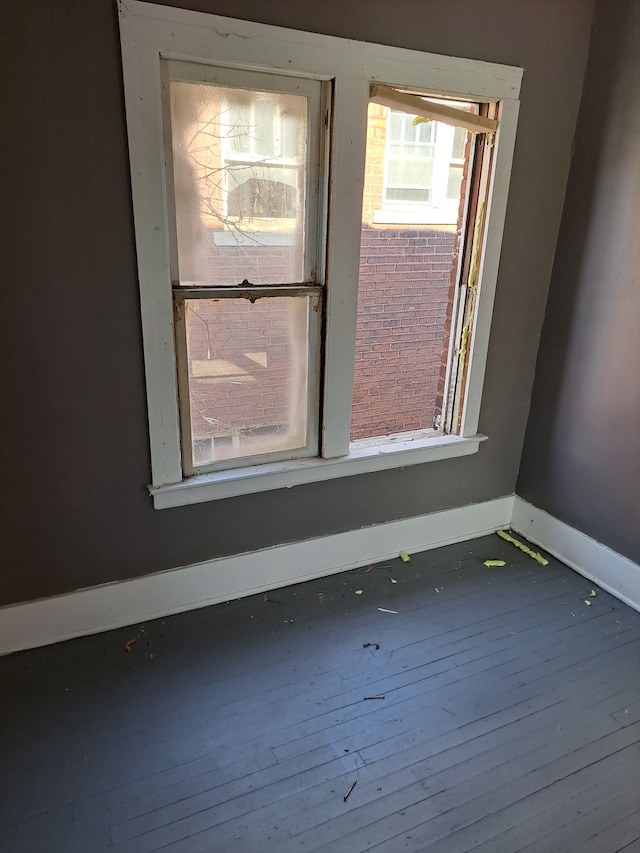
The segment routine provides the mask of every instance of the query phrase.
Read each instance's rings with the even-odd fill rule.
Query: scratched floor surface
[[[491,536],[383,564],[149,623],[0,659],[0,849],[4,853],[153,853],[293,853],[297,851],[400,853],[404,851],[510,853],[606,853],[640,851],[640,615],[558,562],[542,566],[498,537]],[[484,560],[505,560],[505,566],[486,567]]]

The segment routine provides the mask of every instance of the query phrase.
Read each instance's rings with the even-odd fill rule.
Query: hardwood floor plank
[[[640,850],[640,815],[638,811],[640,805],[636,797],[633,807],[633,812],[622,819],[617,819],[612,823],[608,821],[609,825],[602,828],[587,841],[581,843],[579,847],[574,846],[569,849],[568,853],[579,849],[582,853],[602,853],[602,851],[612,851],[612,853],[621,853],[621,851]]]
[[[560,801],[537,817],[535,821],[524,823],[514,829],[512,833],[505,833],[504,842],[502,836],[485,846],[487,853],[517,849],[521,853],[545,853],[553,844],[557,849],[570,850],[577,843],[581,845],[587,840],[596,835],[613,819],[616,823],[625,815],[638,811],[638,794],[634,787],[624,790],[617,785],[612,785],[609,779],[601,779],[587,792],[580,792],[565,800]],[[483,851],[482,845],[478,850]]]
[[[485,815],[468,826],[454,826],[453,831],[449,830],[448,836],[428,845],[434,853],[440,853],[449,849],[452,842],[462,849],[476,847],[478,843],[489,840],[495,849],[497,845],[495,837],[507,826],[517,823],[543,812],[552,804],[578,792],[586,805],[595,780],[606,780],[608,784],[617,783],[628,761],[640,762],[640,748],[636,745],[629,754],[608,755],[567,775],[552,779],[550,783],[532,791],[527,787],[525,796],[516,802],[503,803],[505,798],[498,801],[497,810]],[[419,840],[424,837],[425,828],[421,826],[417,836]],[[575,836],[579,836],[581,827],[577,826]],[[560,813],[557,818],[562,821],[566,818]],[[557,770],[551,767],[547,769],[553,774]],[[616,802],[615,807],[618,814],[620,806]],[[553,844],[558,843],[554,837]]]
[[[591,733],[574,727],[573,731],[566,731],[541,747],[537,747],[522,755],[503,750],[442,770],[435,778],[446,787],[443,792],[425,798],[418,785],[408,787],[403,811],[387,807],[384,795],[370,809],[353,807],[349,813],[315,827],[306,839],[294,839],[294,843],[304,840],[304,850],[333,850],[337,853],[345,851],[374,849],[393,851],[398,835],[411,831],[416,850],[427,844],[435,851],[434,842],[444,838],[444,849],[454,831],[494,813],[498,802],[510,803],[534,794],[540,789],[590,763],[592,755],[608,754],[609,744],[606,739],[617,737],[619,743],[633,742],[634,733],[618,731],[598,739],[599,753],[591,742]],[[282,850],[295,849],[291,845]]]

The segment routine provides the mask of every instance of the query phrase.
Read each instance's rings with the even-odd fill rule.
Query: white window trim
[[[514,144],[522,69],[324,36],[130,0],[119,0],[120,22],[145,361],[154,505],[161,508],[411,464],[476,452],[482,437],[477,435],[482,390]],[[163,142],[161,58],[268,71],[333,81],[334,95],[331,177],[331,213],[327,235],[329,280],[327,288],[323,411],[321,457],[182,478],[170,270],[169,233],[171,212],[167,210]],[[414,441],[407,447],[394,444],[349,450],[349,436],[357,306],[357,288],[369,86],[376,82],[404,85],[439,95],[500,102],[490,205],[487,210],[476,311],[461,434]],[[331,270],[339,271],[339,281],[331,280]]]

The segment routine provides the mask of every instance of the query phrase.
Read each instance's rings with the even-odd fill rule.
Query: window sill
[[[149,488],[156,510],[210,501],[348,476],[474,454],[486,436],[479,434],[471,437],[441,436],[405,442],[357,448],[345,456],[333,459],[313,458],[273,463],[194,476],[175,484]]]

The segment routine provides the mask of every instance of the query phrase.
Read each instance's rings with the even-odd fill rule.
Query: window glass
[[[246,279],[254,284],[264,284],[303,281],[305,188],[307,177],[307,98],[299,95],[176,81],[171,83],[171,116],[179,278],[182,284],[234,285]]]
[[[308,327],[309,299],[304,297],[272,297],[256,300],[225,298],[217,300],[185,299],[186,336],[188,369],[189,412],[192,436],[192,460],[194,468],[219,461],[301,448],[306,444],[308,401]]]
[[[464,159],[464,150],[467,138],[467,131],[461,127],[456,127],[454,130],[452,153],[452,159]]]

